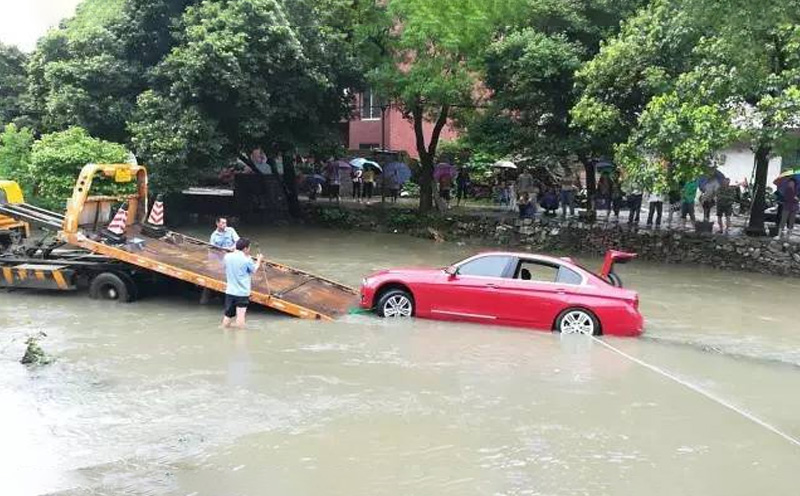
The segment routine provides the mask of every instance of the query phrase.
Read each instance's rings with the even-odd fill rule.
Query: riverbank
[[[589,223],[576,219],[563,220],[556,218],[517,219],[492,215],[484,215],[477,211],[422,215],[412,208],[394,207],[388,208],[379,204],[368,206],[344,203],[338,206],[324,202],[303,204],[303,215],[306,222],[311,225],[341,229],[390,233],[400,233],[441,241],[486,245],[526,251],[563,252],[600,256],[609,248],[637,252],[642,259],[658,262],[681,264],[697,264],[725,270],[734,270],[800,277],[800,243],[763,238],[752,238],[740,235],[723,235],[683,231],[630,228],[625,224],[599,222]]]

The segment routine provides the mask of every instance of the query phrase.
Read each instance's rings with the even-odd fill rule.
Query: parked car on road
[[[643,329],[643,319],[638,309],[639,297],[636,292],[622,288],[620,279],[613,271],[614,264],[630,261],[636,255],[617,251],[608,251],[601,274],[592,273],[569,259],[527,253],[499,252],[481,253],[444,268],[416,268],[384,270],[366,277],[361,286],[361,307],[374,310],[381,317],[416,317],[536,328],[561,332],[594,335],[604,334],[630,336],[639,335]]]

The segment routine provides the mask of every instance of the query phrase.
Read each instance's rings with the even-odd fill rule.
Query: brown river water
[[[641,339],[565,337],[550,333],[426,321],[387,322],[368,315],[352,315],[332,324],[295,320],[265,311],[251,312],[247,331],[222,331],[217,327],[222,309],[175,295],[125,305],[90,301],[86,294],[0,292],[0,496],[169,495],[183,496],[308,495],[708,495],[799,494],[800,480],[800,331],[797,300],[800,280],[635,262],[619,269],[627,286],[640,291],[647,331]],[[475,252],[477,248],[389,235],[302,229],[247,231],[270,257],[356,286],[369,271],[396,265],[445,265]],[[31,370],[19,364],[26,336],[44,330],[43,348],[57,360],[50,365]]]

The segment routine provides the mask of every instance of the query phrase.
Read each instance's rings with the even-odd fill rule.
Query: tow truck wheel
[[[111,272],[105,272],[96,276],[91,282],[89,289],[89,294],[92,299],[117,301],[122,302],[132,302],[135,298],[135,285],[132,280],[125,275]]]

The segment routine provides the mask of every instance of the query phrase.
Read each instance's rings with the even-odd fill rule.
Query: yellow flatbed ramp
[[[91,233],[61,233],[67,242],[85,249],[120,261],[219,292],[224,292],[226,283],[223,257],[227,252],[200,240],[171,231],[161,238],[150,237],[143,233],[137,224],[126,229],[127,244],[114,245],[90,239],[96,237]],[[355,289],[315,275],[274,262],[265,260],[258,272],[253,276],[251,301],[296,317],[310,319],[331,320],[343,315],[358,304],[358,293]]]

